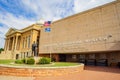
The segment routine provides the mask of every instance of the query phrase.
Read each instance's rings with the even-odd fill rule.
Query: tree
[[[0,53],[3,51],[5,50],[2,48],[0,48]]]

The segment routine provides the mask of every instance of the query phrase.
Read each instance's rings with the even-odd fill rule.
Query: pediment
[[[15,32],[17,30],[13,28],[10,28],[6,34],[6,36]]]

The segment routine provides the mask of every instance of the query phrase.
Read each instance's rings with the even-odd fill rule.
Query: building
[[[112,2],[96,8],[85,11],[63,19],[57,21],[52,23],[51,28],[51,32],[45,32],[44,29],[45,27],[41,29],[41,31],[40,38],[41,36],[40,43],[41,43],[39,46],[39,55],[42,56],[51,56],[53,57],[58,61],[82,62],[91,65],[117,65],[118,62],[120,62],[120,1],[118,0],[113,2]]]
[[[32,24],[34,25],[31,25],[23,29],[19,30],[18,30],[14,28],[10,28],[6,34],[5,37],[6,35],[4,50],[5,51],[1,53],[3,54],[0,54],[0,58],[5,59],[19,59],[27,57],[32,55],[31,47],[34,41],[39,45],[39,41],[40,35],[39,37],[41,26],[36,24]]]
[[[12,28],[8,31],[6,35],[6,39],[4,55],[6,54],[8,58],[24,58],[31,55],[31,46],[34,40],[35,41],[40,44],[39,45],[38,49],[39,55],[40,56],[52,57],[53,58],[57,61],[80,62],[90,65],[117,65],[118,62],[120,62],[120,0],[118,0],[107,4],[85,11],[63,19],[57,21],[52,23],[50,27],[51,27],[51,32],[45,32],[45,26],[41,27],[41,25],[39,25],[35,24],[21,30],[17,30]],[[10,53],[10,57],[8,55]]]

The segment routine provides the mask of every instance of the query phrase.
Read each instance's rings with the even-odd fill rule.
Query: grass
[[[43,64],[45,65],[39,64],[35,65],[21,64],[10,64],[15,62],[13,61],[15,60],[0,60],[0,64],[3,64],[15,66],[21,66],[25,67],[23,66],[28,67],[59,67],[72,66],[80,65],[80,63],[76,63],[66,62],[54,62],[50,64]]]
[[[72,66],[81,65],[79,63],[75,63],[65,62],[53,62],[55,63],[47,64],[38,64],[34,65],[22,64],[9,64],[11,65],[18,66],[31,67],[59,67]]]
[[[79,63],[75,63],[67,62],[55,62],[55,66],[54,64],[55,67],[60,66],[72,66],[81,65]]]
[[[15,61],[13,60],[0,60],[0,64],[9,64]]]

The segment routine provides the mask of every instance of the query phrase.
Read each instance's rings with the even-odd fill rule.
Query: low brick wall
[[[48,76],[57,76],[71,74],[83,71],[84,67],[84,65],[73,66],[69,67],[35,67],[31,68],[33,67],[27,67],[29,68],[25,67],[24,68],[22,67],[18,67],[14,66],[16,67],[10,66],[0,65],[0,75],[14,76],[29,77],[33,77]]]

